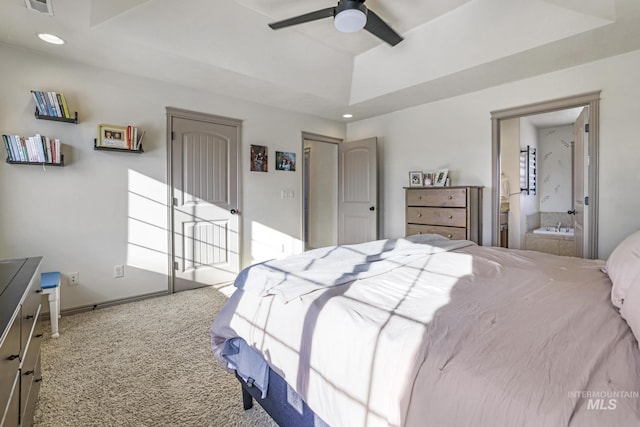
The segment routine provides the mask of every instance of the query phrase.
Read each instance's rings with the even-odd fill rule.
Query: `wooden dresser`
[[[41,256],[31,258],[0,261],[0,427],[31,426],[33,421],[33,415],[39,391],[41,379],[40,366],[40,349],[42,338],[40,273]]]
[[[421,234],[429,233],[442,235],[454,240],[470,240],[482,245],[482,186],[455,186],[453,187],[405,187],[406,195],[406,235]]]

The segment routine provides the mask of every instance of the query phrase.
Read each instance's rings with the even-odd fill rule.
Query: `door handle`
[[[375,211],[375,207],[373,206],[372,206],[368,209],[371,211]]]
[[[233,207],[230,211],[230,212],[232,215],[236,215],[238,214],[238,210],[237,210],[234,208]]]
[[[568,210],[567,213],[570,214],[575,215],[576,213],[575,209],[571,209],[573,210]]]

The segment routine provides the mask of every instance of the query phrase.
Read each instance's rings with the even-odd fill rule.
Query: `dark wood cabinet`
[[[40,360],[40,350],[42,337],[40,269],[42,257],[0,261],[0,423],[2,427],[29,426],[33,424],[33,415],[41,381]]]

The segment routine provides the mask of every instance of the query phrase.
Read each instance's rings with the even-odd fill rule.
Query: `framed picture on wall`
[[[442,169],[435,172],[435,176],[433,181],[433,185],[438,186],[445,186],[446,181],[448,174],[448,169]]]
[[[424,175],[422,171],[409,171],[410,186],[413,187],[423,186],[424,181],[423,180]]]
[[[259,145],[250,145],[250,158],[251,166],[250,170],[260,172],[268,172],[268,147]]]
[[[284,152],[276,151],[276,170],[289,171],[296,171],[296,154],[291,152]]]

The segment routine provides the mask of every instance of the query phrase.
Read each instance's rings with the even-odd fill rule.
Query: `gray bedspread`
[[[611,284],[600,262],[540,253],[470,245],[450,252],[431,253],[386,273],[349,282],[341,286],[319,289],[286,303],[278,298],[237,290],[214,323],[212,330],[213,351],[218,357],[226,339],[241,336],[296,390],[313,410],[331,426],[530,426],[534,427],[557,426],[599,427],[604,426],[640,427],[640,353],[637,342],[610,300]]]

